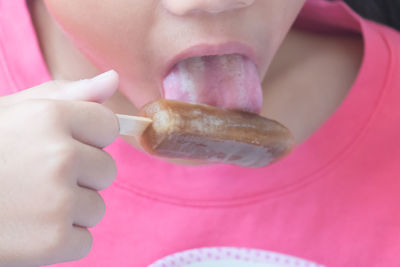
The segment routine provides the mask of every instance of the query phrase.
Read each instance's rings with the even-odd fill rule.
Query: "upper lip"
[[[166,66],[163,76],[165,77],[177,63],[185,59],[195,57],[209,56],[213,55],[234,54],[239,54],[248,57],[258,68],[258,61],[255,55],[254,51],[250,46],[240,42],[225,42],[227,43],[213,44],[209,44],[205,43],[192,46],[182,51],[168,60]]]

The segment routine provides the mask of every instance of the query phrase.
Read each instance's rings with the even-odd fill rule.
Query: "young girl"
[[[400,150],[399,102],[400,98],[400,34],[394,30],[361,18],[343,3],[319,0],[85,0],[0,0],[0,128],[0,266],[34,266],[66,262],[57,266],[229,266],[399,266],[400,196],[399,164]],[[184,91],[189,87],[200,97],[194,97],[194,102],[216,102],[221,98],[229,100],[230,108],[260,110],[262,116],[279,121],[290,129],[296,139],[296,147],[286,159],[265,168],[249,169],[226,165],[188,166],[188,161],[169,162],[149,156],[140,150],[134,138],[117,137],[119,128],[115,113],[134,115],[138,108],[151,101],[165,97],[184,101]],[[239,92],[249,98],[262,94],[262,100],[251,105],[235,97]],[[232,78],[232,72],[243,78],[228,85],[221,81]],[[220,78],[198,73],[199,68],[205,73],[217,70]],[[211,92],[207,83],[218,84],[217,92]],[[212,66],[204,64],[205,56],[211,56]],[[190,82],[178,89],[171,83]],[[254,85],[242,89],[240,80]],[[94,78],[89,78],[111,69],[115,69]]]

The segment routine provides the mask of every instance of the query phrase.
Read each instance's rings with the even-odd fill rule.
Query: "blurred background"
[[[383,23],[399,30],[400,30],[400,0],[344,0],[345,2],[361,15],[365,17],[378,22]]]

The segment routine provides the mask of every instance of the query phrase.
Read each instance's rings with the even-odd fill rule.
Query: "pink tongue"
[[[177,100],[185,102],[211,105],[223,108],[237,109],[250,112],[259,113],[262,106],[262,91],[256,67],[252,61],[240,55],[234,54],[230,55],[207,56],[187,59],[182,61],[175,65],[163,82],[164,96],[166,99]]]

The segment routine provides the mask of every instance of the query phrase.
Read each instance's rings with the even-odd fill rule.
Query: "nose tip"
[[[162,2],[165,9],[172,13],[176,15],[182,16],[194,13],[199,13],[203,12],[207,13],[216,14],[224,12],[231,10],[243,8],[247,7],[253,4],[255,0],[163,0]]]

